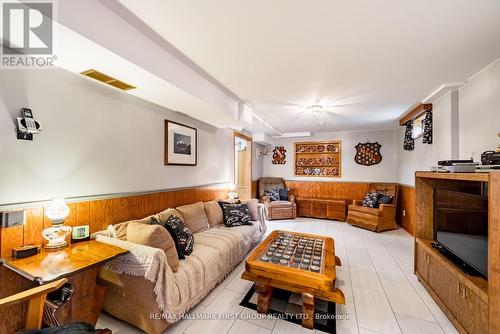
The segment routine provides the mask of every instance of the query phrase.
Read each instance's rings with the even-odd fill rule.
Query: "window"
[[[425,120],[426,113],[422,113],[421,115],[414,119],[413,124],[413,128],[412,137],[413,139],[417,139],[423,136],[424,129],[423,124],[424,118]]]

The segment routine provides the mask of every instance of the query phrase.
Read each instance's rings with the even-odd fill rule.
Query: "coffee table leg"
[[[256,284],[256,291],[258,294],[257,312],[260,313],[268,313],[270,305],[273,289],[271,286],[260,284]]]
[[[302,326],[309,329],[313,329],[314,319],[314,315],[315,299],[314,295],[313,295],[309,293],[302,293],[302,301],[303,305],[302,308],[303,317],[302,322]]]

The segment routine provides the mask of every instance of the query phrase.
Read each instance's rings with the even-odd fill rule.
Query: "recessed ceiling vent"
[[[137,88],[133,86],[102,73],[93,69],[92,69],[79,73],[82,75],[89,77],[93,79],[104,83],[125,91],[135,89]]]

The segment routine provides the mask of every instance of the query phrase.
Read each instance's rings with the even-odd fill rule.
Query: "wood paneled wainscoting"
[[[346,200],[348,206],[354,200],[358,200],[363,199],[369,188],[369,182],[350,182],[328,181],[309,181],[285,180],[286,186],[291,189],[296,198],[338,199]],[[400,188],[398,203],[397,223],[413,236],[415,232],[416,218],[415,191],[415,187],[407,185],[400,184]],[[258,179],[252,182],[252,196],[258,199]]]
[[[364,198],[365,195],[369,188],[369,183],[361,182],[340,182],[318,181],[305,181],[285,180],[286,186],[292,190],[296,198],[306,198],[329,199],[336,199],[347,200],[349,205],[353,200],[358,200]]]
[[[398,205],[397,216],[397,223],[409,233],[409,234],[413,236],[415,235],[416,219],[416,204],[415,187],[406,185],[400,184],[399,191]]]
[[[69,199],[70,215],[64,223],[70,226],[89,225],[91,233],[107,228],[108,225],[135,219],[139,219],[159,212],[171,207],[175,207],[199,201],[208,201],[219,198],[226,198],[228,190],[227,183],[222,183],[186,188],[161,191],[148,193],[124,195],[110,195],[105,198],[80,201]],[[41,235],[42,230],[52,224],[44,214],[45,205],[36,203],[26,208],[26,222],[23,226],[8,228],[0,228],[0,257],[10,257],[12,248],[19,246],[31,244],[42,244],[44,240]],[[0,299],[28,289],[33,286],[33,283],[0,264]],[[26,310],[26,302],[9,308],[0,314],[0,333],[6,333],[15,332],[15,329],[21,328]]]
[[[105,229],[108,225],[135,219],[139,219],[159,212],[171,207],[175,207],[200,201],[208,201],[218,198],[226,198],[228,190],[227,183],[222,183],[178,189],[139,194],[116,196],[111,195],[104,199],[99,199],[80,201],[67,200],[70,208],[70,214],[64,224],[69,226],[90,225],[90,233]],[[45,209],[44,205],[39,204],[26,208],[26,223],[22,226],[7,228],[0,228],[0,257],[7,257],[11,255],[11,248],[31,244],[42,244],[43,240],[41,233],[44,228],[49,227],[51,223],[44,213]]]

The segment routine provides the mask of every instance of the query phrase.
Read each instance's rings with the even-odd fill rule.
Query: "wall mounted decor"
[[[272,163],[275,164],[286,164],[286,149],[283,147],[285,146],[276,146],[273,151],[273,156]]]
[[[356,154],[354,158],[355,162],[361,165],[368,166],[376,165],[382,161],[382,156],[380,152],[380,149],[382,145],[377,142],[373,143],[367,142],[365,143],[359,143],[355,146],[356,150]]]
[[[167,120],[165,120],[165,165],[176,165],[195,166],[197,163],[197,129],[192,127],[191,127]]]
[[[334,177],[341,177],[341,141],[329,141],[325,142],[299,142],[295,143],[295,175],[298,176]]]

